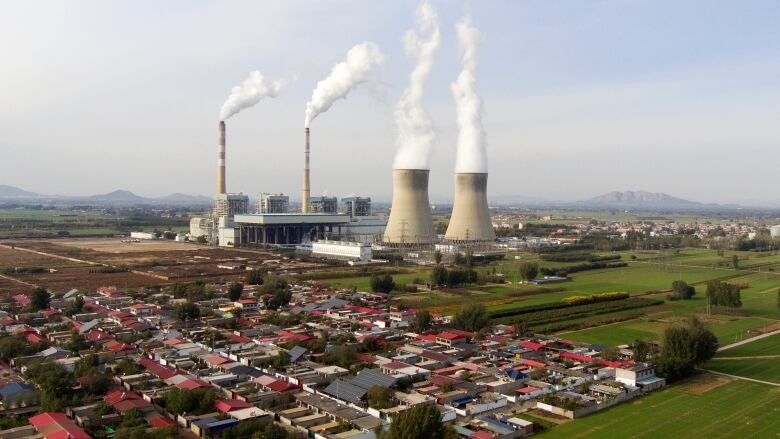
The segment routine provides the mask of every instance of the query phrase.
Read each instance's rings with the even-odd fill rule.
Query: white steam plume
[[[480,36],[479,31],[472,25],[470,16],[465,16],[457,26],[457,32],[461,55],[462,70],[455,82],[451,83],[451,89],[456,102],[456,110],[458,130],[457,152],[455,173],[487,173],[486,141],[484,129],[482,125],[482,114],[483,110],[482,101],[476,90],[476,71],[477,65],[476,54]]]
[[[394,169],[429,169],[430,156],[435,135],[433,123],[423,107],[422,102],[425,81],[429,74],[433,63],[433,59],[439,48],[440,42],[439,20],[436,11],[428,1],[422,1],[416,11],[416,30],[409,29],[406,33],[404,39],[405,50],[408,56],[416,59],[416,64],[410,75],[409,85],[404,91],[396,105],[394,116],[397,132],[396,143],[397,151],[394,162]],[[423,33],[427,31],[431,34],[427,40],[422,39],[418,33]]]
[[[318,82],[310,100],[306,106],[305,127],[309,127],[310,123],[321,113],[327,111],[337,99],[344,99],[348,93],[369,79],[369,74],[373,66],[383,64],[385,58],[376,44],[369,42],[363,42],[351,48],[347,53],[346,60],[335,65],[327,78]]]
[[[275,98],[285,85],[285,81],[276,81],[269,83],[260,71],[253,71],[245,81],[239,86],[233,87],[230,95],[222,106],[220,114],[220,120],[223,121],[231,117],[239,112],[256,104],[265,97]]]

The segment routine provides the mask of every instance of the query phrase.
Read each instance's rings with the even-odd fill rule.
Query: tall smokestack
[[[305,131],[304,165],[302,200],[302,205],[301,209],[302,213],[308,213],[310,193],[310,129],[306,126]]]
[[[429,244],[435,241],[435,234],[428,194],[429,169],[393,169],[393,196],[391,212],[384,235],[384,241],[389,243],[408,244]]]
[[[445,236],[446,239],[456,241],[493,241],[496,237],[493,229],[487,202],[487,173],[456,173],[455,178],[455,196],[452,214]]]
[[[218,149],[217,172],[217,194],[226,194],[225,175],[225,160],[226,128],[224,120],[219,122],[219,138]]]

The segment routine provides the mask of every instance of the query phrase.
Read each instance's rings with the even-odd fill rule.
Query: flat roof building
[[[341,236],[343,229],[349,224],[349,216],[345,214],[337,214],[316,213],[312,214],[292,213],[271,213],[269,214],[243,214],[234,216],[234,223],[237,230],[235,245],[245,246],[262,245],[294,245],[328,238]]]
[[[338,201],[336,197],[319,196],[315,196],[309,198],[309,208],[308,213],[325,213],[334,214],[338,212]]]
[[[256,213],[287,213],[289,210],[289,196],[282,194],[276,194],[262,193],[258,199]]]

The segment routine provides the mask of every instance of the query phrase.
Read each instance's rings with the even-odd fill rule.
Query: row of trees
[[[659,373],[671,382],[691,375],[696,367],[711,359],[717,351],[718,341],[714,334],[696,317],[692,317],[684,325],[674,325],[667,328],[664,333],[661,354],[655,361]]]
[[[717,281],[711,281],[707,283],[706,292],[706,296],[711,305],[733,308],[738,308],[742,306],[740,288],[738,285]]]
[[[681,280],[673,281],[672,287],[672,291],[668,296],[670,300],[687,300],[692,298],[695,294],[695,287],[692,286]]]

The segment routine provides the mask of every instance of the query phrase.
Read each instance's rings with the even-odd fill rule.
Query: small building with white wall
[[[780,225],[775,225],[770,227],[770,236],[774,238],[780,237]]]
[[[372,258],[372,249],[371,245],[366,243],[342,241],[321,240],[312,243],[312,255],[317,256],[334,257],[344,259],[364,261],[370,261]]]
[[[129,237],[136,239],[142,239],[149,240],[156,239],[156,237],[154,233],[144,232],[131,232]]]

